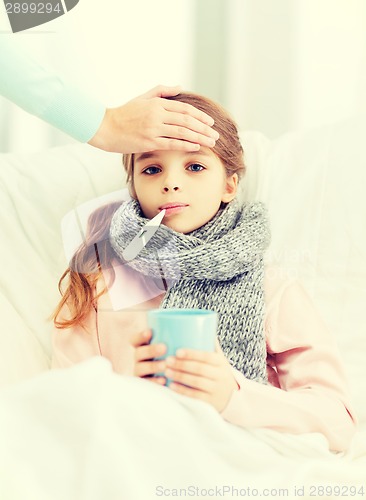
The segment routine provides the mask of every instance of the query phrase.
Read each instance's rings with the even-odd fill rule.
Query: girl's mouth
[[[165,208],[166,212],[164,218],[167,217],[168,217],[181,212],[189,206],[187,205],[182,205],[180,206],[172,206],[168,208]]]
[[[183,202],[169,202],[159,207],[159,211],[165,209],[165,214],[164,218],[167,217],[174,215],[181,212],[182,211],[189,206],[189,205]]]

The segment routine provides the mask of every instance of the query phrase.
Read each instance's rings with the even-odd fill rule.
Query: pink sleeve
[[[98,343],[98,339],[96,333],[96,312],[93,308],[88,315],[83,325],[77,325],[67,328],[59,329],[54,327],[52,339],[52,360],[51,364],[52,368],[66,368],[91,357],[100,355],[100,351]],[[64,306],[59,316],[65,318],[68,313],[67,306]]]
[[[97,299],[97,309],[92,307],[82,325],[78,324],[68,328],[58,329],[54,327],[52,342],[52,368],[65,368],[95,356],[102,356],[109,359],[115,372],[128,375],[133,375],[134,367],[134,350],[129,337],[135,332],[146,328],[146,314],[142,314],[139,306],[135,311],[132,307],[116,311],[112,305],[110,293],[104,293]],[[70,315],[68,307],[64,306],[60,313],[58,318],[69,319]],[[106,282],[101,277],[97,283],[97,295],[104,290]]]
[[[228,422],[245,427],[263,427],[294,434],[313,432],[321,433],[328,439],[330,450],[343,451],[347,449],[354,434],[356,421],[349,399],[345,374],[338,350],[333,338],[303,288],[297,282],[291,282],[278,291],[268,304],[265,324],[267,343],[267,359],[270,385],[264,385],[247,379],[239,372],[233,369],[239,388],[232,396],[222,415]]]

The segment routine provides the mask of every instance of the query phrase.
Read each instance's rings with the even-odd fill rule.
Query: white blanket
[[[267,430],[247,430],[229,424],[208,404],[190,399],[145,380],[121,376],[114,373],[109,362],[101,358],[94,358],[68,369],[51,371],[3,390],[0,395],[0,499],[5,500],[145,500],[160,498],[181,497],[239,498],[249,496],[320,498],[336,498],[342,496],[337,488],[343,488],[344,496],[361,499],[362,484],[366,495],[366,432],[360,432],[351,450],[345,455],[328,452],[326,439],[319,434],[293,435]],[[328,485],[328,494],[316,488]]]

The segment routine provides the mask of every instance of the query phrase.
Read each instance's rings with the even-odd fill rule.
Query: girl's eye
[[[152,175],[156,173],[161,170],[157,167],[155,166],[151,166],[147,168],[143,171],[143,173],[148,175]]]
[[[190,170],[196,172],[201,171],[205,169],[206,168],[201,165],[196,163],[194,164],[189,165],[188,169],[192,169]]]

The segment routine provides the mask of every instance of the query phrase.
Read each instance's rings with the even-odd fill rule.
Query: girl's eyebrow
[[[136,163],[140,161],[157,157],[156,153],[154,151],[152,152],[147,152],[140,154],[141,155],[137,158],[135,160]],[[206,156],[206,157],[210,156],[209,153],[204,151],[204,150],[201,149],[197,151],[188,152],[184,152],[185,156],[197,155]]]
[[[142,153],[139,157],[135,159],[135,162],[138,162],[147,159],[154,158],[152,157],[157,156],[153,153],[155,152],[145,152],[147,153]]]

